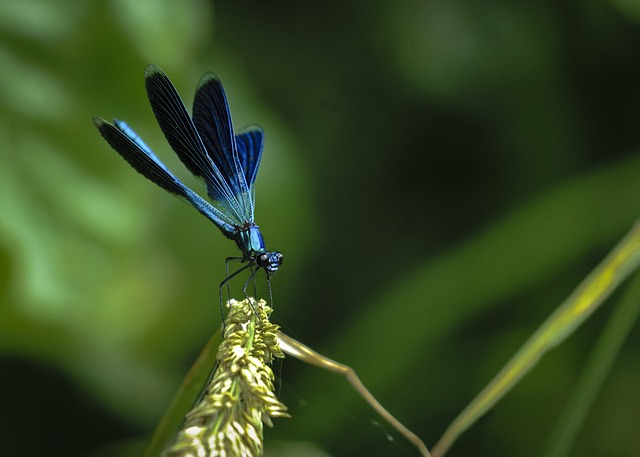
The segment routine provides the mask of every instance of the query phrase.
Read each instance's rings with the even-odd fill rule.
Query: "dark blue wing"
[[[264,133],[261,127],[257,126],[252,126],[239,133],[236,137],[236,142],[239,160],[244,172],[247,183],[252,190],[256,179],[257,173],[261,158],[264,142]]]
[[[228,237],[233,238],[235,231],[234,221],[231,220],[224,214],[190,189],[174,176],[134,131],[124,122],[116,119],[113,125],[101,118],[95,116],[92,121],[101,134],[114,150],[120,154],[135,170],[165,190],[191,205],[211,221]]]
[[[251,222],[253,218],[253,200],[250,188],[251,184],[247,178],[239,156],[228,104],[223,87],[219,79],[213,73],[206,73],[199,82],[195,94],[193,108],[193,121],[200,136],[212,161],[223,174],[229,186],[236,194],[243,207],[244,212],[251,215]]]
[[[234,151],[236,147],[232,124],[228,105],[223,87],[219,79],[211,73],[206,73],[199,82],[195,94],[193,108],[193,120],[197,130],[212,160],[220,170],[224,170],[226,176],[234,177],[235,169]]]
[[[244,195],[248,191],[240,184],[245,180],[229,175],[229,169],[220,167],[211,158],[195,126],[175,88],[167,76],[157,66],[150,65],[145,68],[145,81],[148,97],[157,120],[167,140],[180,159],[194,176],[201,179],[206,186],[209,196],[216,201],[216,206],[231,220],[238,225],[253,221],[253,211],[248,211]]]

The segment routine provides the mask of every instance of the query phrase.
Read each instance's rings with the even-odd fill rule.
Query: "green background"
[[[272,2],[0,0],[0,456],[134,456],[139,454],[195,356],[220,323],[216,284],[224,277],[224,257],[239,254],[211,223],[134,172],[102,139],[91,123],[91,116],[124,118],[175,173],[193,185],[163,138],[145,98],[143,66],[153,62],[168,73],[189,108],[200,74],[215,71],[225,84],[236,129],[255,122],[266,130],[266,144],[257,184],[256,218],[269,248],[283,251],[286,261],[272,281],[276,321],[291,335],[330,357],[352,366],[384,405],[431,446],[454,417],[628,229],[640,212],[640,4],[632,0],[569,2],[513,2],[457,0],[374,2]],[[279,394],[294,417],[265,432],[270,455],[311,455],[321,449],[331,455],[416,455],[413,449],[376,418],[342,379],[288,358],[276,367]],[[540,453],[617,297],[615,297],[451,449],[450,456],[534,456]],[[629,456],[640,452],[640,366],[637,355],[640,333],[633,329],[571,450],[577,455]]]

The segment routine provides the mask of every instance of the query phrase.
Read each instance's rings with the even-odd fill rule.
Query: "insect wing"
[[[236,141],[239,160],[244,171],[246,181],[252,190],[256,179],[264,144],[264,133],[261,127],[257,126],[252,126],[239,133],[236,137]]]
[[[199,82],[195,94],[193,108],[193,120],[197,130],[212,160],[230,181],[229,184],[237,193],[243,190],[238,188],[237,179],[233,179],[236,172],[236,164],[233,156],[236,146],[229,109],[223,87],[219,79],[211,73],[206,73]]]
[[[228,237],[234,234],[234,223],[224,214],[186,186],[180,180],[174,176],[135,132],[123,121],[115,120],[114,125],[98,117],[94,117],[93,122],[103,137],[115,151],[127,161],[135,170],[160,187],[188,203],[209,219]]]
[[[194,99],[193,110],[193,117],[194,123],[211,159],[222,172],[229,186],[233,191],[242,207],[243,216],[246,221],[253,221],[253,199],[250,190],[251,182],[247,179],[246,170],[243,166],[234,134],[228,103],[223,87],[219,79],[211,73],[206,73],[199,82]],[[215,189],[208,189],[211,196],[215,198]]]
[[[238,192],[229,184],[229,180],[225,173],[212,161],[198,132],[175,88],[167,76],[157,66],[150,65],[145,68],[145,83],[149,100],[156,118],[167,140],[182,162],[195,177],[201,179],[206,186],[209,195],[215,200],[220,211],[236,225],[242,225],[247,221],[244,202],[238,198]]]

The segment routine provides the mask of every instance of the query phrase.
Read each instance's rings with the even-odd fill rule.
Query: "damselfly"
[[[158,123],[171,147],[188,170],[203,184],[212,203],[210,203],[185,185],[166,167],[138,135],[123,120],[114,119],[113,124],[94,116],[93,122],[107,142],[138,172],[159,186],[192,206],[216,225],[226,237],[233,240],[242,252],[242,257],[230,257],[226,259],[227,275],[220,285],[220,298],[222,304],[222,288],[232,277],[249,268],[251,273],[242,290],[245,295],[248,285],[260,268],[265,269],[268,282],[271,275],[276,273],[283,261],[283,256],[280,252],[267,250],[261,233],[254,221],[255,182],[263,148],[264,136],[263,130],[257,126],[250,127],[235,135],[226,96],[220,80],[214,74],[206,73],[200,80],[195,95],[192,118],[188,113],[177,91],[165,73],[153,64],[145,68],[144,77],[149,100]],[[240,260],[247,263],[232,274],[228,273],[228,260]]]

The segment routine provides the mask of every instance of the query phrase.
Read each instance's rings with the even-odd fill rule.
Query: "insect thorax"
[[[245,225],[236,227],[235,242],[240,249],[247,260],[254,260],[258,254],[266,251],[266,250],[263,238],[258,226],[253,223],[246,223]]]

